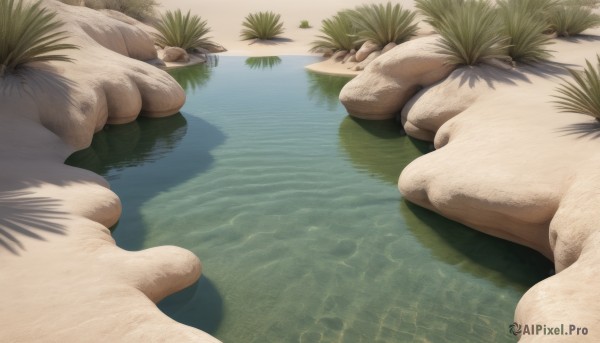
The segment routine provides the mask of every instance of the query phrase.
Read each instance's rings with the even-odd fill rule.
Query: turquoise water
[[[131,124],[109,127],[95,136],[92,147],[73,155],[66,163],[98,172],[107,178],[124,203],[124,213],[113,233],[119,246],[131,250],[161,245],[178,245],[194,251],[203,261],[204,275],[197,284],[163,301],[159,307],[175,320],[203,329],[226,342],[510,342],[516,340],[507,332],[517,302],[527,288],[545,277],[552,266],[538,254],[525,248],[478,233],[404,201],[395,186],[400,171],[414,159],[429,151],[429,144],[409,139],[394,122],[367,122],[350,119],[336,98],[346,79],[308,73],[302,67],[315,61],[313,57],[285,57],[263,61],[227,56],[214,61],[212,67],[200,66],[172,72],[189,94],[181,115],[163,119],[141,119]]]

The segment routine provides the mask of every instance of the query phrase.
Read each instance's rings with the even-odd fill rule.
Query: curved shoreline
[[[81,47],[68,53],[74,63],[51,62],[22,69],[18,74],[2,78],[0,100],[3,105],[0,109],[0,156],[3,161],[0,189],[0,279],[3,309],[0,314],[4,327],[0,334],[0,340],[14,342],[43,340],[54,342],[80,341],[83,337],[90,341],[138,342],[142,341],[217,342],[214,338],[199,330],[177,323],[158,310],[155,303],[165,297],[194,283],[201,274],[201,263],[195,255],[182,248],[167,246],[132,252],[117,247],[108,228],[117,222],[121,213],[121,203],[103,178],[90,172],[65,165],[64,161],[73,152],[89,145],[93,135],[107,123],[125,123],[135,120],[139,114],[150,117],[161,117],[176,113],[185,101],[185,94],[179,85],[166,73],[142,61],[156,59],[153,41],[140,29],[87,8],[67,6],[53,1],[45,1],[43,6],[55,11],[70,35],[69,42]]]
[[[400,109],[406,133],[413,137],[434,142],[437,150],[415,160],[403,170],[398,183],[400,191],[406,199],[477,230],[533,248],[554,261],[557,274],[535,285],[523,297],[516,308],[515,321],[522,324],[542,323],[549,326],[560,326],[565,320],[576,326],[589,328],[590,338],[598,337],[600,306],[582,300],[597,299],[597,293],[590,285],[596,285],[599,278],[593,272],[599,255],[595,251],[598,238],[594,209],[600,201],[598,197],[598,124],[595,119],[581,114],[561,113],[553,104],[553,95],[559,82],[569,76],[565,68],[582,67],[585,59],[592,60],[600,44],[599,36],[586,36],[581,39],[555,39],[553,62],[510,69],[481,65],[445,71],[438,62],[444,60],[430,49],[436,41],[416,40],[405,44],[379,59],[345,87],[339,97],[351,113],[375,119],[395,116]],[[523,340],[553,340],[553,337],[521,336]],[[557,341],[576,341],[582,337],[560,337]],[[411,72],[412,63],[420,63],[419,71]],[[427,80],[426,76],[433,74],[437,77]],[[597,29],[588,33],[600,34]]]

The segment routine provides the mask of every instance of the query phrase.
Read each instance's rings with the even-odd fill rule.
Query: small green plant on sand
[[[304,29],[306,29],[311,28],[311,27],[308,20],[302,20],[299,26],[299,28]]]
[[[154,34],[156,40],[156,44],[162,47],[170,46],[183,48],[187,51],[191,51],[196,48],[209,48],[216,45],[206,35],[210,32],[210,28],[207,26],[207,22],[197,15],[192,15],[189,10],[184,16],[180,10],[165,12],[155,26],[158,32]]]
[[[494,59],[509,60],[507,53],[508,44],[507,39],[501,32],[501,27],[496,8],[487,0],[466,0],[462,5],[452,8],[450,13],[440,22],[437,30],[441,37],[439,46],[441,53],[447,56],[448,63],[456,65],[473,65]]]
[[[393,5],[389,2],[386,4],[373,4],[360,6],[355,9],[347,12],[357,30],[358,41],[361,43],[367,41],[371,41],[382,47],[391,42],[398,44],[406,41],[416,34],[417,28],[415,21],[416,14],[409,10],[403,8],[399,4]]]
[[[356,29],[353,25],[352,21],[349,16],[347,11],[341,11],[330,18],[322,20],[322,26],[320,30],[321,34],[317,36],[318,39],[312,43],[312,47],[311,51],[316,52],[325,49],[329,49],[333,51],[344,50],[350,51],[350,50],[358,48],[360,46],[357,42]]]
[[[79,48],[72,44],[62,43],[68,36],[66,31],[57,31],[63,25],[56,17],[56,13],[42,7],[41,0],[25,5],[23,0],[0,0],[0,77],[13,72],[20,67],[33,62],[56,61],[72,61],[68,56],[55,53],[58,51]]]
[[[247,16],[242,24],[244,28],[241,33],[242,40],[258,39],[265,40],[270,40],[283,33],[283,24],[280,20],[281,16],[270,11],[268,12],[264,12],[252,13]]]
[[[600,121],[600,57],[597,56],[597,67],[594,67],[591,62],[586,60],[586,66],[583,71],[568,69],[573,79],[572,81],[565,80],[557,89],[558,94],[553,95],[558,99],[554,102],[562,112],[577,113],[593,116]]]

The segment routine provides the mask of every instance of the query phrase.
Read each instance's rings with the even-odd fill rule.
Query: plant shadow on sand
[[[560,134],[561,132],[563,136],[572,135],[578,136],[580,138],[600,139],[600,121],[595,120],[588,122],[576,123],[568,126],[564,128],[557,130]]]
[[[0,247],[4,248],[15,255],[20,255],[20,251],[27,251],[19,236],[23,236],[40,240],[45,240],[41,233],[50,233],[62,235],[66,235],[66,230],[65,226],[55,221],[66,217],[68,214],[57,209],[60,205],[60,200],[51,198],[31,196],[34,192],[18,191],[4,191],[0,193]]]

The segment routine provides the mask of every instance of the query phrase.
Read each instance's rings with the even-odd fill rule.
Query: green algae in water
[[[203,261],[203,276],[197,284],[163,301],[159,307],[175,320],[203,329],[226,342],[392,342],[419,341],[444,342],[514,342],[508,331],[517,302],[528,288],[546,276],[551,264],[533,251],[477,232],[404,201],[396,188],[397,177],[405,165],[429,150],[429,144],[406,137],[394,122],[367,122],[347,117],[343,108],[334,99],[347,79],[315,76],[302,69],[315,60],[309,57],[284,57],[275,69],[249,69],[244,58],[225,57],[213,68],[198,68],[182,79],[187,85],[188,101],[180,116],[156,120],[141,119],[129,126],[111,127],[95,136],[91,149],[74,154],[67,163],[84,167],[105,175],[124,203],[124,212],[114,236],[118,244],[125,249],[139,249],[172,243],[194,251]]]

